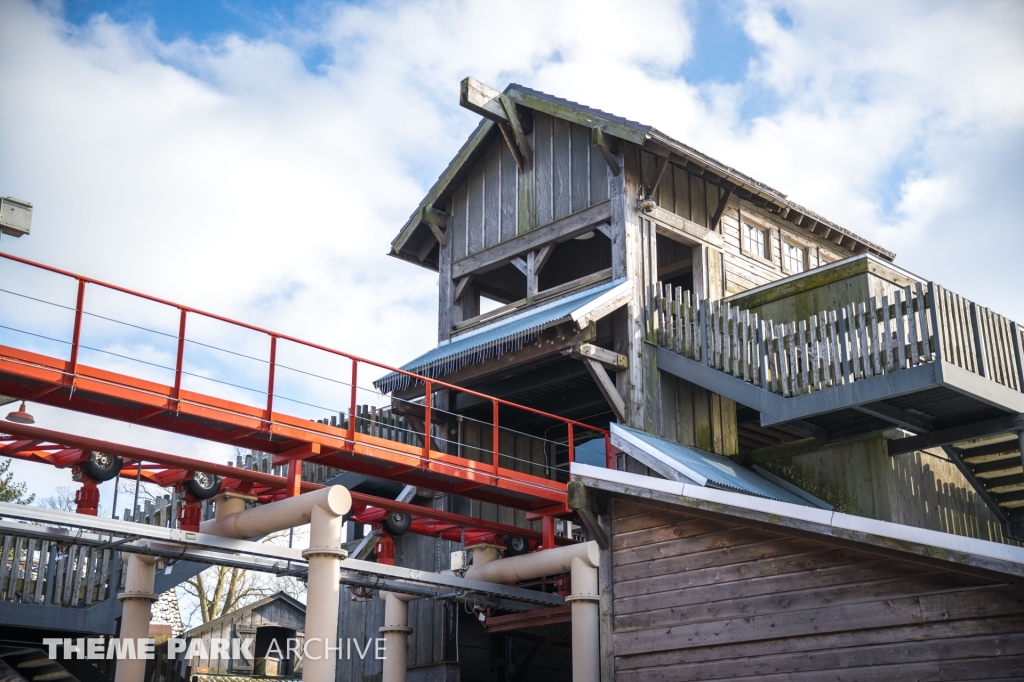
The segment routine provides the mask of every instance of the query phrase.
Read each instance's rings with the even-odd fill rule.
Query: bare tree
[[[190,623],[206,623],[260,599],[282,592],[301,600],[305,592],[305,586],[296,578],[282,577],[236,568],[213,566],[183,583],[181,587],[191,604],[191,608],[185,620]],[[262,542],[277,544],[288,544],[289,531],[283,531],[263,537]],[[304,539],[307,531],[301,527],[292,534],[293,542]]]

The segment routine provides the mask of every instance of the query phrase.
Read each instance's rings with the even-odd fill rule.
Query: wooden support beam
[[[508,124],[500,123],[498,126],[504,140],[511,153],[516,164],[521,172],[525,171],[524,160],[517,144],[511,128]]]
[[[539,248],[550,242],[562,242],[594,229],[597,224],[609,221],[611,213],[611,201],[607,200],[536,228],[517,237],[495,245],[477,253],[452,263],[452,279],[472,273],[482,273],[501,266],[522,253]]]
[[[596,361],[609,368],[613,371],[617,371],[628,368],[628,358],[625,356],[589,343],[580,343],[573,349],[572,356],[579,358],[588,358]]]
[[[429,237],[426,237],[417,254],[417,257],[420,263],[423,263],[435,246],[436,240]]]
[[[535,262],[535,267],[536,273],[538,276],[545,265],[556,247],[556,243],[550,243],[545,245],[537,252],[537,256]]]
[[[599,127],[591,127],[591,144],[598,149],[604,158],[613,176],[618,176],[621,171],[614,153],[611,149],[607,141],[603,130]]]
[[[422,221],[428,224],[438,227],[442,230],[446,230],[448,226],[449,215],[431,206],[424,206],[422,210]]]
[[[934,420],[926,414],[911,412],[891,405],[885,402],[880,401],[856,406],[855,409],[863,413],[888,421],[901,428],[917,433],[926,433],[932,431],[934,427]]]
[[[459,303],[461,299],[475,275],[471,273],[460,278],[457,283],[454,295],[454,303]]]
[[[598,545],[600,549],[607,549],[610,545],[609,538],[595,516],[591,511],[584,509],[576,509],[581,521],[588,531],[590,536]]]
[[[516,257],[510,260],[510,264],[511,264],[524,275],[528,277],[528,266],[527,262],[524,258],[520,257]]]
[[[624,423],[626,418],[626,409],[624,401],[617,389],[614,381],[610,379],[603,366],[595,360],[584,356],[582,360],[614,414],[618,422]]]
[[[532,164],[532,152],[514,108],[514,103],[498,91],[472,78],[464,78],[460,88],[460,105],[498,124],[500,131],[521,171]]]
[[[1018,422],[1013,415],[951,428],[903,439],[890,441],[888,447],[889,455],[897,455],[942,446],[950,445],[958,442],[1011,431],[1021,428],[1024,424]]]
[[[460,84],[460,106],[499,123],[508,124],[509,120],[500,102],[501,93],[487,85],[468,76]]]
[[[515,104],[506,95],[500,95],[499,100],[506,116],[514,138],[519,148],[523,161],[524,167],[528,168],[532,167],[533,161],[532,149],[527,138],[515,108]]]
[[[709,225],[710,229],[717,231],[719,223],[723,215],[727,203],[730,198],[732,193],[732,189],[726,189],[723,193]]]
[[[669,159],[663,157],[658,159],[658,163],[655,172],[655,176],[651,185],[650,191],[653,196],[656,192],[667,169],[669,164]]]

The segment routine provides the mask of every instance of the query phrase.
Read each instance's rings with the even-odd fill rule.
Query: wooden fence
[[[889,295],[819,313],[798,321],[780,325],[722,301],[692,301],[690,292],[658,283],[647,312],[646,328],[648,340],[724,372],[787,397],[813,392],[934,361],[938,353],[944,360],[1018,391],[1024,383],[1021,361],[1021,326],[934,284],[908,286]]]

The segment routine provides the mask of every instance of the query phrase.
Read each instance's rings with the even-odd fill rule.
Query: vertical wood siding
[[[672,682],[689,679],[828,680],[954,679],[959,680],[1020,679],[1024,674],[1024,587],[807,540],[615,500],[613,505],[614,647],[616,679],[622,682]]]
[[[602,156],[590,144],[590,131],[586,128],[539,112],[534,114],[534,129],[528,136],[534,148],[535,164],[525,178],[520,179],[520,172],[504,140],[499,135],[490,140],[481,157],[470,170],[468,176],[453,192],[446,208],[451,217],[449,235],[452,245],[452,260],[456,261],[512,238],[534,227],[544,225],[608,199],[607,165]],[[531,190],[523,194],[523,180]]]

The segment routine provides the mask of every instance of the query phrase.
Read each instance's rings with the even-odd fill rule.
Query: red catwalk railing
[[[551,474],[538,475],[503,466],[502,460],[516,462],[515,452],[502,451],[504,440],[525,435],[503,425],[526,416],[549,423],[566,436],[558,445],[567,449],[569,463],[575,460],[578,443],[602,438],[606,466],[614,462],[607,430],[419,375],[335,349],[1,252],[1,259],[71,279],[77,283],[71,339],[67,357],[5,345],[0,346],[0,394],[264,452],[275,453],[275,463],[288,463],[287,492],[296,495],[301,489],[301,461],[307,461],[523,510],[550,521],[551,515],[566,514],[566,485]],[[81,362],[81,350],[98,351],[83,343],[83,324],[92,286],[176,309],[178,325],[174,368],[171,382],[154,382],[130,373],[108,371]],[[188,338],[189,321],[197,316],[266,336],[269,346],[264,403],[251,405],[184,388],[187,343],[203,344]],[[286,367],[278,362],[279,343],[286,342],[349,361],[347,417],[335,423],[311,421],[275,409],[275,376]],[[359,431],[359,394],[359,378],[369,370],[401,373],[423,388],[422,403],[415,405],[414,442],[402,442]],[[433,426],[443,408],[431,403],[441,391],[468,394],[491,404],[489,443],[481,444],[477,460],[446,451]],[[7,331],[20,332],[17,321],[2,319]],[[47,303],[18,292],[4,292]],[[347,383],[335,376],[328,379],[336,384]],[[128,321],[111,321],[142,329]]]

